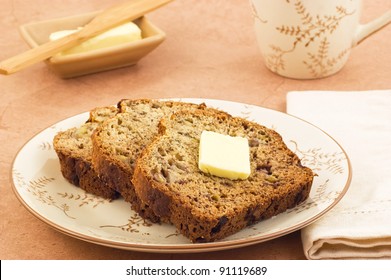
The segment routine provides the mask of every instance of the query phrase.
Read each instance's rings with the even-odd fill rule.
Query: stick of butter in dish
[[[68,50],[61,52],[62,55],[74,54],[104,48],[109,47],[142,39],[141,30],[136,24],[132,22],[128,22],[100,34],[88,40],[83,42],[79,45],[72,48]],[[54,32],[49,35],[49,39],[52,41],[66,36],[79,31],[83,28],[81,27],[77,28],[79,29],[65,30]]]
[[[250,162],[250,154],[248,140],[242,137],[234,137],[210,131],[203,131],[201,135],[199,149],[199,161],[198,165],[200,170],[206,173],[234,180],[237,179],[247,179],[251,173]]]

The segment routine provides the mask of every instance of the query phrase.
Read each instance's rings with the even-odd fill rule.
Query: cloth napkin
[[[346,92],[318,91],[288,92],[287,97],[287,112],[308,121],[325,131],[331,136],[343,147],[351,161],[353,173],[351,184],[347,192],[340,202],[330,211],[320,219],[305,228],[301,231],[304,253],[308,259],[356,259],[391,258],[391,90],[382,90],[380,91],[352,91]]]

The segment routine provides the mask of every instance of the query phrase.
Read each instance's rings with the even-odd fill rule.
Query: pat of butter
[[[213,175],[230,179],[247,179],[251,173],[250,164],[250,154],[248,140],[242,137],[233,137],[209,131],[203,131],[201,135],[199,150],[199,161],[198,165],[200,170]]]
[[[141,30],[137,25],[131,22],[126,23],[111,29],[92,38],[68,50],[62,52],[61,54],[72,54],[84,52],[99,49],[113,46],[142,39]],[[79,28],[72,30],[64,30],[55,32],[50,34],[49,39],[52,41],[66,36],[79,31],[83,28]]]

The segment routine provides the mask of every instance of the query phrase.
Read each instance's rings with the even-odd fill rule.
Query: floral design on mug
[[[271,52],[265,56],[265,62],[271,71],[278,73],[285,70],[284,56],[295,51],[296,47],[301,43],[306,48],[319,42],[316,52],[308,52],[308,59],[303,62],[306,66],[313,77],[322,77],[332,72],[336,64],[342,61],[348,53],[350,48],[344,50],[335,57],[329,57],[329,48],[330,42],[329,38],[338,27],[343,19],[356,13],[356,11],[348,11],[344,6],[335,6],[335,14],[327,15],[312,15],[306,8],[302,1],[298,0],[293,3],[296,13],[300,18],[301,25],[285,25],[277,26],[276,29],[281,35],[292,37],[292,45],[290,49],[284,49],[279,46],[273,44],[269,45]],[[293,4],[289,1],[285,2],[289,5]],[[267,24],[267,21],[264,20],[260,22]],[[255,15],[257,13],[253,7]],[[259,19],[256,15],[255,17]]]
[[[303,62],[309,70],[312,76],[317,78],[325,76],[333,71],[335,65],[342,61],[349,51],[350,47],[342,51],[335,57],[330,57],[328,53],[329,51],[329,42],[325,36],[320,43],[318,48],[317,53],[308,53],[308,60],[304,61]]]
[[[259,20],[262,23],[267,23],[267,20],[262,19],[258,14],[255,7],[253,3],[251,3],[252,12],[255,19]]]
[[[356,12],[348,12],[346,8],[339,6],[336,7],[336,14],[332,15],[325,15],[322,17],[319,15],[314,16],[309,13],[301,1],[296,1],[295,6],[296,13],[300,16],[302,25],[300,26],[286,26],[284,25],[276,28],[280,33],[291,36],[295,38],[293,44],[294,48],[298,43],[304,43],[306,47],[315,42],[319,38],[327,33],[332,34],[338,27],[342,19],[347,16],[354,14]]]

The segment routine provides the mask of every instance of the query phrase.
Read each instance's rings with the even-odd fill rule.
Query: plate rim
[[[224,250],[244,247],[264,242],[281,237],[301,229],[313,223],[323,216],[338,204],[345,195],[350,186],[352,178],[352,166],[348,155],[343,147],[330,135],[325,131],[317,126],[303,119],[288,113],[257,105],[247,103],[218,99],[190,97],[184,98],[162,98],[156,100],[174,100],[188,102],[196,102],[200,103],[217,102],[254,107],[290,117],[305,123],[320,131],[337,145],[344,155],[346,159],[348,174],[345,184],[336,198],[330,204],[317,214],[305,220],[290,227],[271,233],[232,240],[218,241],[206,243],[172,244],[150,244],[110,240],[88,235],[68,228],[46,218],[28,204],[18,191],[14,180],[13,173],[15,163],[18,157],[27,145],[36,137],[45,131],[57,124],[79,115],[88,114],[88,111],[79,113],[62,119],[50,125],[36,133],[31,137],[19,148],[12,161],[10,169],[10,180],[12,189],[21,204],[34,216],[57,231],[74,238],[87,242],[112,248],[142,252],[157,253],[188,253],[207,252]]]

